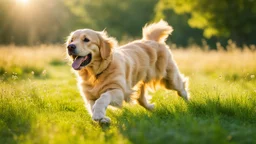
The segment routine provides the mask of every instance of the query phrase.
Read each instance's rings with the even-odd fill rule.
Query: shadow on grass
[[[241,105],[233,102],[232,105],[218,103],[218,101],[209,101],[204,104],[193,102],[186,104],[187,109],[185,110],[179,106],[157,105],[155,111],[151,112],[138,108],[138,110],[134,109],[124,108],[120,114],[121,115],[116,116],[117,126],[121,134],[133,143],[181,143],[230,143],[234,142],[245,143],[249,143],[256,142],[253,137],[256,132],[254,118],[255,120],[255,114]]]
[[[208,140],[213,141],[217,139],[223,140],[222,142],[226,141],[225,136],[218,125],[211,119],[199,118],[201,119],[196,119],[192,117],[187,113],[178,114],[169,110],[163,107],[150,114],[148,112],[144,112],[140,114],[135,114],[126,110],[123,113],[119,119],[119,128],[121,133],[126,137],[133,143],[190,143],[207,142]],[[209,123],[212,126],[207,127]],[[206,129],[202,129],[203,126]]]
[[[246,123],[255,124],[256,114],[255,112],[256,108],[256,101],[254,100],[248,101],[247,103],[243,103],[240,101],[233,98],[228,99],[224,102],[218,98],[216,99],[209,99],[204,103],[191,102],[188,106],[189,108],[190,114],[192,114],[194,116],[222,116],[227,117],[241,121]]]

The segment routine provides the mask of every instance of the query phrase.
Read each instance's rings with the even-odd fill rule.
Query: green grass
[[[239,52],[235,53],[215,52],[206,52],[189,50],[185,51],[173,50],[174,56],[180,68],[190,79],[190,85],[191,101],[187,103],[177,96],[175,92],[171,91],[159,90],[153,93],[151,101],[156,104],[156,109],[152,112],[148,112],[139,105],[131,104],[125,104],[122,109],[108,109],[107,114],[112,120],[111,125],[100,125],[96,122],[92,121],[85,108],[77,88],[75,75],[71,71],[69,64],[63,64],[65,57],[57,54],[46,59],[36,60],[38,69],[46,71],[47,76],[43,77],[34,76],[29,73],[18,75],[13,74],[9,75],[1,74],[0,85],[0,143],[73,143],[116,143],[120,144],[127,143],[214,143],[256,143],[256,76],[255,52]],[[32,70],[35,68],[33,64],[21,65],[18,66],[23,71],[26,66],[31,66]],[[30,53],[34,53],[33,50],[26,50]],[[8,68],[10,73],[12,64]],[[61,50],[54,52],[63,53]],[[0,65],[1,68],[6,66]]]

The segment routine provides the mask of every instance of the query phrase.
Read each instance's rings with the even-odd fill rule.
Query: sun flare
[[[29,2],[29,0],[16,0],[17,3],[24,4],[28,4]]]

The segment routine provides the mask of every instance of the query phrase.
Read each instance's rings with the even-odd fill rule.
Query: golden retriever
[[[186,87],[187,79],[180,72],[165,41],[174,29],[162,20],[157,23],[146,25],[143,29],[143,39],[134,41],[122,46],[117,46],[117,42],[114,38],[107,36],[105,31],[101,32],[88,29],[80,29],[71,33],[67,41],[67,53],[71,59],[73,68],[78,78],[78,83],[81,94],[91,115],[93,120],[103,123],[109,123],[110,119],[105,115],[107,106],[110,105],[120,107],[122,106],[123,101],[129,101],[132,95],[136,95],[136,100],[140,105],[149,110],[153,110],[154,106],[153,104],[149,104],[145,96],[147,87],[154,87],[158,85],[162,86],[168,89],[177,91],[179,96],[183,97],[187,101],[189,97]]]

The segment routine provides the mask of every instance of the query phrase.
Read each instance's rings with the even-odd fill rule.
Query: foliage
[[[72,1],[68,0],[39,0],[35,1],[29,0],[28,5],[23,5],[17,2],[17,0],[11,0],[7,1],[0,1],[1,20],[0,25],[0,37],[1,35],[0,44],[7,44],[11,43],[20,44],[27,44],[31,45],[44,43],[64,43],[64,39],[72,31],[79,28],[90,28],[101,31],[106,28],[112,35],[120,39],[123,37],[136,37],[140,35],[142,26],[153,18],[153,9],[156,2],[155,0],[139,0],[141,1],[133,0],[127,1],[111,0],[107,1],[101,0],[76,0]]]
[[[227,47],[228,51],[224,51],[222,46],[219,45],[218,51],[200,50],[204,48],[192,46],[185,50],[177,49],[172,49],[173,55],[178,64],[180,71],[186,74],[190,79],[190,86],[191,100],[188,104],[178,97],[174,91],[159,90],[153,94],[151,101],[156,104],[156,109],[152,112],[148,112],[139,105],[129,104],[125,104],[123,109],[117,110],[109,108],[106,113],[112,120],[112,124],[108,126],[99,124],[93,121],[85,109],[83,101],[77,88],[75,75],[71,71],[69,65],[54,65],[55,61],[62,61],[65,57],[63,49],[55,46],[50,46],[43,51],[41,46],[33,49],[24,47],[8,47],[0,49],[0,54],[9,50],[30,55],[29,57],[14,54],[17,60],[9,61],[11,65],[15,65],[18,58],[22,65],[31,59],[41,67],[43,67],[51,76],[43,79],[22,75],[20,79],[14,79],[6,81],[0,80],[0,143],[86,143],[90,144],[97,143],[165,143],[255,143],[256,129],[255,125],[256,113],[256,91],[255,87],[256,83],[256,66],[255,59],[256,57],[255,46],[247,47],[242,51],[231,42]],[[0,58],[0,64],[5,59]],[[43,56],[37,54],[41,52]]]
[[[56,0],[52,1],[48,0],[35,0],[37,1],[30,0],[28,5],[18,3],[18,0],[2,0],[0,3],[0,11],[1,19],[0,26],[0,37],[1,35],[0,43],[4,44],[8,44],[13,43],[18,45],[23,44],[33,45],[42,43],[46,44],[59,42],[64,43],[64,36],[67,36],[72,29],[69,28],[76,23],[76,19],[71,20],[70,18],[74,16],[70,13],[68,8],[64,5],[62,0]]]
[[[164,9],[173,9],[176,13],[181,14],[187,13],[191,15],[188,21],[188,23],[192,28],[196,28],[203,29],[205,37],[209,38],[213,36],[230,38],[236,41],[238,44],[251,43],[253,42],[253,35],[256,31],[255,25],[256,23],[256,1],[252,0],[237,0],[233,1],[227,0],[217,0],[213,1],[205,0],[162,0],[158,2],[166,8]],[[158,10],[161,11],[161,9]]]
[[[73,1],[66,1],[67,5],[70,7],[72,12],[83,20],[87,26],[87,27],[95,29],[100,31],[106,28],[109,33],[114,36],[120,40],[123,37],[136,37],[141,36],[141,28],[148,22],[153,18],[153,12],[154,6],[157,2],[154,0],[131,0],[127,1],[113,0],[104,1],[106,0],[85,1],[81,0],[75,0]]]
[[[110,35],[122,41],[128,41],[128,40],[141,37],[141,28],[147,23],[161,19],[167,20],[174,28],[174,32],[169,40],[174,43],[180,46],[186,46],[192,44],[196,44],[203,45],[204,41],[211,45],[210,49],[215,47],[216,41],[226,45],[226,41],[230,39],[234,40],[238,45],[249,44],[255,44],[254,34],[256,30],[255,26],[256,22],[256,0],[237,0],[233,1],[227,0],[218,0],[214,1],[204,0],[128,0],[124,1],[116,0],[53,0],[26,0],[27,4],[21,2],[24,0],[0,0],[0,15],[1,19],[0,24],[0,44],[33,45],[59,43],[64,43],[66,38],[72,30],[84,28],[91,28],[100,31],[106,29]],[[207,40],[202,39],[207,38]]]
[[[189,26],[187,22],[189,18],[189,16],[188,14],[178,15],[171,9],[167,9],[164,3],[159,2],[156,6],[155,9],[155,16],[153,21],[156,22],[160,20],[160,19],[164,19],[166,21],[172,26],[174,30],[172,33],[170,39],[169,37],[169,41],[176,44],[185,46],[190,45],[197,44],[201,44],[201,39],[202,41],[203,35],[202,30],[198,29],[194,29],[190,27]]]

